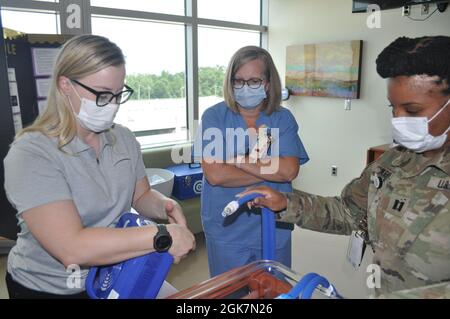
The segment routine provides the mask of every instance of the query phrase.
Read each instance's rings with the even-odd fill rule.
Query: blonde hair
[[[17,134],[16,139],[29,132],[40,132],[46,136],[58,138],[58,147],[60,150],[72,140],[77,135],[76,120],[68,99],[60,89],[58,83],[60,77],[64,76],[71,80],[85,77],[98,72],[103,69],[110,66],[119,66],[125,64],[124,55],[119,47],[104,37],[92,35],[81,35],[68,40],[63,46],[57,57],[55,64],[47,101],[46,107],[42,114],[36,119],[34,123]]]
[[[241,66],[252,60],[258,59],[262,61],[265,67],[264,74],[266,81],[269,82],[269,89],[267,93],[267,97],[264,102],[262,109],[268,115],[280,109],[281,99],[281,83],[279,75],[272,58],[268,52],[264,49],[256,46],[247,46],[240,49],[234,54],[229,63],[225,76],[223,88],[225,103],[235,112],[239,112],[234,96],[233,87],[233,82],[235,74]]]

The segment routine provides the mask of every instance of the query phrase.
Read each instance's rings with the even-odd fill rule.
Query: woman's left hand
[[[181,225],[187,227],[187,222],[181,207],[177,202],[171,199],[167,199],[165,205],[165,211],[166,211],[169,222]]]

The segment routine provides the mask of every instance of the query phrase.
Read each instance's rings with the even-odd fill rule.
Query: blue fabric
[[[206,237],[209,242],[208,256],[210,263],[210,272],[214,275],[230,269],[225,264],[236,267],[247,263],[247,257],[240,257],[239,249],[245,248],[259,250],[258,256],[260,256],[262,242],[261,227],[261,215],[245,212],[229,216],[236,220],[225,220],[221,215],[223,208],[231,201],[235,199],[235,195],[245,190],[246,187],[229,188],[218,186],[211,186],[204,176],[201,199],[202,211],[202,222]],[[205,157],[211,157],[204,154],[212,153],[213,158],[222,160],[244,154],[250,150],[254,142],[247,137],[244,143],[238,143],[236,138],[233,134],[233,129],[247,130],[247,126],[242,116],[232,111],[225,103],[221,102],[209,108],[204,112],[196,140],[194,144],[194,158],[199,159],[201,150]],[[271,147],[272,154],[276,155],[277,150],[282,157],[290,156],[299,158],[300,165],[310,160],[298,135],[298,124],[290,111],[282,107],[281,110],[274,112],[269,116],[261,112],[255,126],[266,125],[274,133],[275,129],[279,129],[279,134],[272,134],[275,139]],[[291,230],[276,228],[276,250],[285,249],[289,257],[283,258],[286,266],[290,268],[290,250]],[[288,192],[292,191],[291,183],[264,182],[257,185],[265,185],[282,192]],[[228,243],[227,253],[223,254],[223,266],[218,262],[211,262],[211,260],[218,260],[211,255],[219,253],[223,244],[214,248],[216,242]],[[234,141],[235,147],[231,147]],[[235,253],[231,247],[235,247]]]
[[[239,267],[258,260],[262,260],[262,252],[260,248],[253,248],[237,243],[227,243],[208,237],[206,240],[206,246],[208,254],[208,262],[211,278],[232,269]],[[285,246],[280,248],[275,251],[276,260],[285,265],[291,265],[291,242],[290,240],[286,242]]]

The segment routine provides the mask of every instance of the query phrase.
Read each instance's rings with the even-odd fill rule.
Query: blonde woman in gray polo
[[[16,244],[9,254],[6,280],[10,298],[86,298],[84,283],[88,267],[115,263],[154,251],[154,238],[158,230],[156,225],[121,229],[113,228],[120,215],[133,208],[145,217],[170,220],[166,228],[172,238],[172,246],[166,247],[177,262],[195,246],[194,237],[186,226],[186,220],[178,203],[149,188],[139,144],[127,128],[113,123],[119,105],[127,101],[134,90],[125,85],[125,60],[121,50],[106,38],[90,35],[73,37],[62,48],[57,59],[45,111],[35,122],[17,135],[5,160],[5,188],[9,201],[17,210],[18,223],[21,229]],[[81,285],[68,285],[68,278],[76,266],[81,268]]]

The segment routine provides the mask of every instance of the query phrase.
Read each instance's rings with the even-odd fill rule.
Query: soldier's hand
[[[172,245],[168,252],[174,257],[174,263],[179,263],[182,258],[186,257],[191,250],[195,250],[195,238],[188,228],[182,225],[178,224],[168,224],[167,229],[170,234],[172,238]]]
[[[249,204],[253,206],[259,207],[263,206],[268,208],[275,212],[284,210],[287,206],[287,198],[281,193],[269,187],[265,186],[260,186],[256,187],[247,188],[244,192],[238,194],[237,196],[240,197],[244,196],[248,194],[257,193],[264,195],[264,197],[259,197],[255,199]]]

